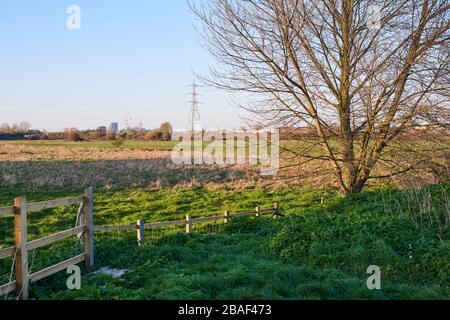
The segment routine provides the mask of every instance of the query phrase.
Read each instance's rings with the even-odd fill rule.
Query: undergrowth
[[[257,206],[270,207],[274,201],[280,201],[284,217],[273,219],[269,217],[234,219],[213,233],[199,231],[192,234],[159,232],[156,236],[149,236],[144,246],[137,247],[134,233],[105,234],[96,236],[96,269],[106,266],[129,270],[124,276],[118,279],[97,273],[82,277],[82,290],[68,291],[65,287],[67,276],[64,272],[31,285],[31,296],[36,299],[450,299],[450,236],[449,183],[416,190],[373,189],[344,199],[334,190],[322,191],[309,191],[294,189],[209,190],[205,188],[150,189],[95,193],[95,224],[128,224],[142,218],[149,222],[182,219],[188,212],[195,217],[218,214],[227,209],[234,211],[253,209]],[[382,291],[367,290],[367,268],[371,265],[378,265],[382,271]],[[73,194],[71,190],[48,191],[29,194],[30,201]],[[0,205],[8,204],[15,191],[0,188]],[[76,208],[41,213],[63,215],[76,212]]]

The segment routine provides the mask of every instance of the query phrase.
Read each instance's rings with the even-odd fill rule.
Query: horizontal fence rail
[[[145,229],[152,229],[164,227],[168,226],[172,226],[183,225],[187,222],[184,220],[178,220],[174,221],[159,222],[144,224]]]
[[[29,251],[37,249],[44,247],[79,234],[84,232],[85,225],[83,225],[78,227],[64,231],[32,241],[28,242],[28,249]],[[9,257],[15,258],[14,257],[16,250],[15,246],[3,249],[0,249],[0,260]]]
[[[93,234],[94,230],[93,225],[93,190],[91,186],[85,190],[84,195],[60,199],[31,203],[27,203],[26,197],[20,197],[15,199],[14,206],[8,207],[0,207],[0,216],[14,215],[14,221],[15,245],[8,248],[0,249],[0,260],[7,258],[14,258],[16,280],[0,286],[0,297],[16,291],[17,299],[28,300],[28,287],[29,283],[33,283],[59,272],[73,265],[85,262],[87,272],[93,271]],[[28,213],[65,206],[80,204],[80,208],[78,212],[76,227],[47,236],[32,241],[28,241]],[[84,253],[57,264],[31,274],[29,274],[28,265],[28,255],[29,251],[35,250],[75,236],[81,237],[83,233],[85,237],[85,248]]]
[[[74,265],[75,265],[84,261],[85,261],[86,256],[85,254],[81,254],[65,261],[37,272],[30,275],[29,278],[30,283],[33,283],[50,276],[63,270],[68,268],[69,266]]]
[[[62,199],[58,199],[40,202],[32,203],[27,204],[27,212],[33,212],[42,210],[55,208],[63,206],[68,206],[82,203],[85,196],[79,196],[75,197],[71,197]],[[0,216],[7,215],[14,215],[14,206],[7,206],[3,207],[0,207]]]
[[[28,243],[28,250],[33,250],[47,246],[48,246],[59,241],[69,238],[78,234],[84,232],[85,226],[86,225],[84,225],[64,231],[48,236],[32,241]]]
[[[115,226],[95,226],[94,229],[96,231],[121,231],[132,230],[136,229],[136,226],[134,225],[117,225]]]
[[[16,281],[13,281],[9,283],[4,285],[0,286],[0,296],[6,295],[15,291],[17,286]]]
[[[14,215],[14,207],[12,206],[8,206],[10,207],[0,207],[0,216],[5,215]]]
[[[15,247],[11,247],[4,249],[0,249],[0,260],[6,258],[10,257],[14,257],[16,251],[16,247],[14,246]]]
[[[68,206],[77,204],[81,204],[83,202],[84,196],[79,196],[77,197],[73,197],[69,198],[59,199],[47,201],[34,203],[30,203],[28,206],[28,212],[41,211],[39,210],[50,209],[55,208],[63,206]]]

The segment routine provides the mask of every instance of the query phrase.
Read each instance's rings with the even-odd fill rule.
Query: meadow
[[[317,189],[279,183],[267,184],[245,167],[176,167],[171,165],[165,150],[125,149],[87,147],[33,146],[18,143],[13,147],[24,152],[1,154],[12,144],[0,142],[0,157],[12,157],[12,160],[0,159],[0,205],[10,205],[14,197],[26,194],[30,202],[52,199],[81,194],[84,184],[95,183],[95,225],[135,224],[137,219],[153,222],[183,219],[187,213],[197,217],[216,215],[226,210],[239,211],[271,207],[274,201],[280,201],[283,218],[255,217],[235,219],[226,224],[220,221],[195,227],[191,235],[184,234],[183,228],[147,230],[145,245],[138,248],[133,230],[95,234],[95,270],[106,267],[126,270],[125,276],[118,278],[98,273],[82,276],[82,290],[70,291],[66,288],[67,275],[63,272],[31,285],[31,298],[36,299],[362,299],[450,299],[450,183],[413,189],[400,190],[385,186],[371,186],[362,194],[342,198],[334,187]],[[30,215],[29,227],[32,239],[74,226],[77,207],[73,206],[38,212]],[[41,249],[32,255],[32,269],[37,270],[79,252],[81,243],[75,238],[49,248]],[[379,265],[382,271],[382,291],[369,291],[366,285],[368,265]],[[12,218],[2,218],[0,222],[0,248],[13,243]],[[11,259],[0,261],[0,284],[5,283],[10,275]],[[37,160],[35,150],[43,159]]]
[[[171,152],[177,143],[173,141],[135,141],[131,140],[109,141],[93,141],[73,142],[62,140],[44,140],[40,141],[0,141],[0,184],[15,185],[21,181],[27,181],[28,191],[38,187],[64,186],[87,183],[111,189],[124,187],[168,186],[197,182],[226,184],[230,182],[248,185],[273,186],[304,186],[323,189],[332,188],[337,186],[332,176],[334,171],[329,162],[314,159],[306,161],[303,157],[298,157],[297,153],[307,152],[311,156],[315,156],[321,147],[316,142],[312,148],[307,147],[311,142],[299,140],[280,140],[281,169],[278,174],[278,179],[261,179],[259,169],[249,165],[217,166],[173,166],[171,159]],[[374,168],[374,175],[389,177],[385,179],[370,181],[370,185],[388,185],[403,189],[420,187],[425,185],[442,183],[448,180],[450,166],[448,149],[449,141],[447,135],[433,139],[426,139],[399,141],[402,145],[407,144],[409,148],[420,150],[425,154],[430,154],[430,145],[439,145],[438,151],[434,151],[432,160],[420,162],[413,170],[391,176],[391,171],[387,162],[400,163],[405,167],[409,163],[407,159],[397,159],[398,150],[395,144],[388,150],[388,159]],[[336,141],[330,141],[332,148],[338,147]],[[54,176],[47,176],[46,171],[56,172]],[[86,175],[80,176],[80,171],[87,171]],[[204,148],[209,144],[204,141]],[[120,172],[120,179],[116,178]]]
[[[51,147],[74,148],[108,148],[112,149],[120,147],[126,149],[138,149],[161,150],[170,150],[174,147],[176,143],[171,141],[146,141],[128,140],[124,140],[121,144],[117,144],[117,142],[111,141],[83,141],[77,142],[62,140],[20,140],[16,141],[0,141],[0,146],[10,145],[15,146],[44,147]]]
[[[31,286],[32,297],[36,299],[350,299],[449,299],[450,241],[450,184],[413,191],[399,191],[391,189],[373,190],[343,200],[336,191],[310,191],[298,189],[248,190],[211,190],[205,187],[164,189],[139,189],[96,193],[95,224],[131,224],[142,217],[149,222],[182,219],[187,212],[196,217],[218,214],[224,210],[248,210],[257,206],[270,207],[273,200],[280,200],[283,217],[272,219],[268,217],[236,219],[225,225],[219,222],[212,228],[200,228],[190,235],[161,230],[146,231],[146,245],[138,248],[134,232],[100,233],[96,234],[96,269],[107,266],[128,271],[121,279],[97,273],[83,277],[82,291],[68,291],[65,287],[65,273],[59,274]],[[76,208],[63,208],[40,213],[31,218],[31,230],[46,233],[48,226],[61,226],[74,219]],[[384,288],[380,291],[369,291],[366,286],[366,268],[373,264],[381,266]],[[72,250],[76,243],[51,249],[46,258],[36,255],[35,266],[62,257],[63,251]],[[68,192],[47,190],[30,194],[30,201],[72,194]],[[7,204],[12,192],[1,189],[0,204]],[[11,266],[5,265],[3,271]]]

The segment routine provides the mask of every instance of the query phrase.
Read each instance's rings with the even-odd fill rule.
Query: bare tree
[[[24,122],[26,121],[22,122],[17,126],[19,126],[19,130],[22,132],[26,132],[30,130],[32,126],[29,122]]]
[[[308,128],[314,131],[317,139],[309,139],[288,153],[297,157],[296,166],[316,161],[328,167],[343,194],[359,193],[370,179],[389,177],[412,169],[431,155],[434,146],[441,151],[448,152],[448,139],[443,143],[427,144],[427,150],[412,156],[418,149],[405,142],[406,136],[418,136],[418,125],[437,130],[437,125],[447,130],[449,122],[449,2],[444,0],[209,0],[199,5],[191,3],[191,7],[202,22],[203,29],[201,33],[208,49],[220,64],[211,71],[211,76],[202,78],[207,83],[226,90],[247,92],[257,102],[242,107],[256,114],[259,123],[268,126]]]
[[[113,128],[109,128],[107,129],[106,138],[108,140],[116,140],[117,136],[117,132],[112,129]]]
[[[2,123],[0,126],[0,132],[10,132],[11,129],[9,123]]]
[[[68,130],[67,129],[66,134],[67,140],[74,142],[82,141],[82,138],[79,131],[77,129],[73,128]]]
[[[162,135],[162,139],[165,141],[170,141],[173,133],[173,128],[170,122],[165,122],[160,125],[160,131]]]

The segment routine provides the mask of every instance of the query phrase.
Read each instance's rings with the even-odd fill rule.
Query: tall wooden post
[[[144,227],[145,221],[142,219],[141,219],[137,221],[137,236],[138,246],[142,246],[144,244],[145,236],[144,237],[145,231],[145,225]]]
[[[26,197],[20,197],[15,199],[14,204],[14,217],[15,239],[15,244],[17,252],[15,265],[16,277],[16,284],[17,298],[20,300],[28,300],[28,261],[27,228],[27,201]]]
[[[186,233],[191,233],[192,231],[192,217],[189,213],[186,217]]]
[[[84,213],[85,233],[84,231],[85,239],[85,268],[87,273],[91,273],[94,268],[94,218],[93,214],[94,206],[93,193],[93,189],[94,188],[90,187],[84,190]]]
[[[229,210],[228,210],[224,212],[224,223],[227,224],[229,222],[230,212]]]

